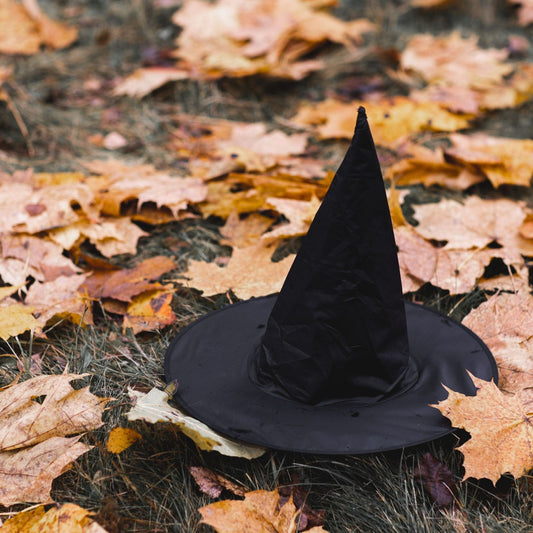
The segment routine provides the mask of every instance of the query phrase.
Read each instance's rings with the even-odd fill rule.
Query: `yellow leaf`
[[[215,528],[218,533],[296,533],[298,529],[298,518],[300,514],[296,509],[291,496],[287,502],[280,506],[280,499],[277,489],[271,492],[262,490],[245,493],[245,500],[224,500],[203,507],[198,510],[202,515],[202,522]],[[307,531],[315,533],[328,533],[321,527],[315,527]]]
[[[201,261],[190,261],[188,269],[184,274],[190,279],[188,285],[204,292],[206,296],[223,293],[231,289],[240,299],[247,299],[279,292],[294,259],[293,254],[277,262],[270,261],[274,249],[259,245],[241,249],[235,248],[226,268],[219,267],[214,263],[208,263]]]
[[[13,336],[18,335],[26,331],[41,327],[40,324],[33,315],[33,309],[22,304],[13,304],[6,307],[0,307],[0,338],[6,340]]]
[[[397,146],[409,136],[425,131],[454,131],[468,127],[468,120],[463,116],[451,113],[438,104],[431,102],[425,102],[417,103],[405,97],[399,96],[375,102],[358,102],[365,106],[376,144],[393,147]],[[343,138],[350,139],[353,135],[353,124],[356,107],[355,102],[347,103],[330,98],[316,104],[304,104],[293,119],[295,123],[315,126],[320,138]]]
[[[49,511],[45,513],[43,505],[27,511],[21,511],[7,521],[0,529],[0,533],[18,533],[22,532],[29,533],[106,533],[106,530],[90,518],[92,513],[72,503],[66,503],[59,507],[52,507]]]
[[[478,389],[476,396],[466,396],[445,387],[449,394],[447,399],[431,406],[436,408],[449,419],[454,427],[461,428],[469,432],[472,438],[458,448],[464,455],[465,479],[471,477],[479,479],[486,478],[495,483],[504,474],[508,473],[517,478],[524,475],[533,468],[533,413],[527,411],[518,396],[505,396],[492,381],[487,382],[475,377],[471,376],[474,383]]]
[[[142,440],[142,436],[136,431],[130,428],[117,427],[112,429],[109,435],[107,443],[107,450],[112,453],[118,454],[127,449],[138,440]]]

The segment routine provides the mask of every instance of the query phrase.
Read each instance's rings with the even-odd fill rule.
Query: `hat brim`
[[[274,295],[237,303],[211,313],[188,326],[171,343],[165,356],[165,375],[167,382],[177,380],[178,388],[174,398],[186,412],[227,437],[274,449],[321,454],[358,454],[393,450],[430,441],[450,433],[453,429],[448,420],[436,409],[428,406],[448,396],[441,384],[468,395],[474,395],[476,390],[466,370],[484,380],[497,379],[496,363],[487,347],[472,331],[437,312],[413,303],[405,302],[410,353],[419,372],[418,380],[411,388],[390,398],[370,404],[350,399],[325,404],[311,405],[269,394],[254,383],[248,375],[248,361],[259,345],[269,316],[278,295]]]

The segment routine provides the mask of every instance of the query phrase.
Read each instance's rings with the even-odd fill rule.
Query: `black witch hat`
[[[174,340],[166,353],[165,372],[167,381],[178,380],[175,401],[191,415],[228,437],[276,449],[318,453],[351,454],[391,450],[432,440],[453,431],[448,420],[430,406],[447,396],[441,384],[470,396],[476,391],[467,371],[485,380],[497,379],[497,367],[489,350],[479,338],[467,328],[430,309],[403,300],[396,247],[385,190],[377,156],[364,109],[360,107],[353,140],[296,257],[279,294],[237,303],[209,314],[184,329]]]

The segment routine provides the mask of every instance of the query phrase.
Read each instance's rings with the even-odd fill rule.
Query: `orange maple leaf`
[[[533,468],[533,413],[526,409],[518,396],[508,396],[503,394],[492,381],[487,382],[470,375],[478,390],[476,396],[466,396],[445,387],[449,394],[447,399],[431,406],[436,408],[449,419],[454,427],[463,428],[471,434],[471,439],[458,448],[464,455],[465,479],[471,477],[479,479],[486,478],[495,483],[504,474],[509,473],[517,478],[524,475]]]

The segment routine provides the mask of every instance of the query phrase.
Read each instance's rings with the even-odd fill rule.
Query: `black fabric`
[[[482,341],[467,328],[425,307],[403,302],[394,240],[381,173],[365,114],[361,108],[351,146],[310,229],[280,294],[238,303],[207,315],[184,329],[169,346],[165,359],[165,379],[179,383],[175,399],[188,413],[228,437],[276,449],[318,453],[349,454],[385,451],[422,443],[444,435],[452,430],[448,420],[429,405],[447,397],[443,385],[468,395],[476,392],[467,370],[483,380],[497,379],[497,368],[494,359]]]
[[[475,388],[466,370],[486,381],[497,377],[497,369],[491,354],[482,341],[470,330],[442,315],[416,304],[406,303],[406,310],[410,350],[419,370],[418,380],[410,388],[382,401],[369,403],[357,398],[314,405],[271,394],[256,385],[248,375],[248,362],[261,341],[265,326],[276,299],[275,295],[234,304],[209,314],[184,329],[168,348],[165,364],[165,375],[168,382],[176,379],[179,385],[174,399],[185,411],[222,434],[235,439],[275,449],[324,454],[353,454],[385,451],[415,445],[435,439],[453,431],[448,420],[428,405],[446,398],[447,394],[441,384],[468,395],[475,395]]]
[[[360,107],[353,139],[347,152],[304,240],[272,311],[261,346],[258,351],[255,369],[257,382],[270,391],[301,401],[313,403],[339,398],[360,397],[377,400],[397,389],[407,386],[417,378],[413,366],[407,376],[409,353],[406,323],[395,240],[381,171],[364,109]]]

